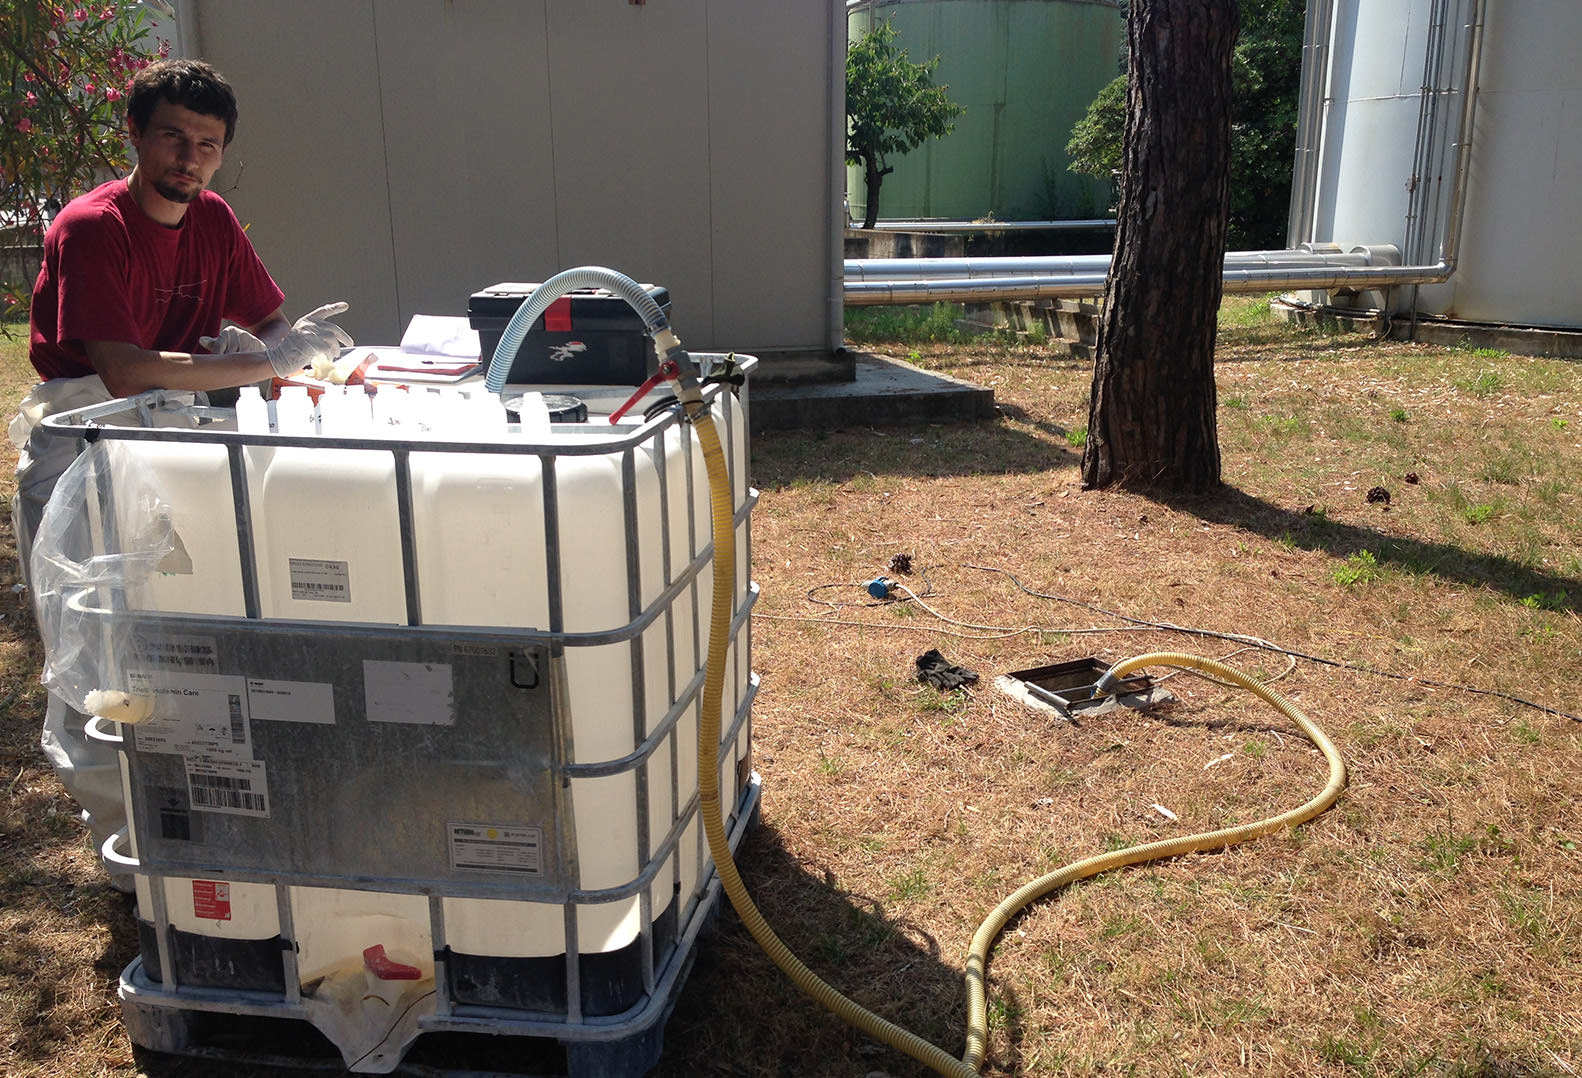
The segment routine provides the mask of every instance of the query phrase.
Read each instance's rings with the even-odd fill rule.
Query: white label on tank
[[[250,716],[255,720],[294,722],[333,725],[335,721],[333,685],[325,683],[257,679],[249,678],[246,683]]]
[[[342,561],[288,558],[291,593],[292,600],[303,600],[350,603],[349,563]]]
[[[190,757],[185,760],[190,802],[194,810],[267,818],[270,814],[264,763],[257,761],[230,761]]]
[[[448,826],[452,868],[541,875],[541,828],[527,826],[450,822]]]
[[[455,720],[452,668],[450,664],[363,660],[367,720],[371,722],[384,722],[451,726]]]
[[[136,728],[136,744],[139,751],[173,753],[185,756],[205,756],[218,759],[251,761],[253,755],[245,683],[241,676],[179,673],[162,669],[129,671],[128,680],[135,693],[154,697],[153,714]]]

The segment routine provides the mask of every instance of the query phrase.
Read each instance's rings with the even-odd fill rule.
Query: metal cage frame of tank
[[[106,859],[126,873],[152,880],[150,910],[138,912],[152,932],[160,979],[152,979],[143,954],[129,963],[118,985],[124,1019],[134,1044],[175,1054],[224,1055],[224,1051],[198,1042],[196,1014],[295,1020],[317,1025],[299,981],[291,895],[296,886],[427,896],[434,965],[434,1010],[397,1019],[378,1047],[346,1061],[350,1069],[378,1072],[394,1068],[421,1034],[447,1032],[553,1039],[566,1047],[571,1074],[641,1074],[658,1060],[663,1025],[692,960],[698,933],[719,902],[720,888],[700,826],[698,790],[678,788],[676,729],[701,709],[703,639],[691,649],[700,669],[684,685],[670,677],[669,708],[657,724],[645,723],[643,633],[664,616],[667,671],[675,671],[677,644],[670,609],[713,561],[707,532],[693,543],[699,553],[679,568],[672,563],[670,514],[695,506],[693,484],[706,482],[684,452],[687,491],[668,490],[664,433],[684,423],[679,408],[668,408],[632,431],[601,439],[540,444],[248,434],[224,428],[231,411],[190,404],[191,395],[156,391],[47,418],[43,426],[62,438],[223,444],[229,462],[246,616],[238,617],[127,611],[116,596],[100,597],[98,613],[108,622],[131,617],[149,634],[208,632],[234,654],[291,637],[311,639],[332,667],[365,648],[417,648],[467,641],[547,658],[550,694],[565,692],[561,659],[568,647],[627,643],[631,659],[634,748],[616,759],[571,763],[570,738],[552,698],[548,744],[557,783],[635,771],[639,872],[621,886],[581,891],[575,885],[575,836],[557,836],[571,851],[573,871],[531,897],[562,903],[565,923],[565,1010],[558,1014],[455,1002],[447,965],[444,901],[452,897],[524,900],[517,884],[400,876],[394,869],[341,876],[330,866],[313,871],[246,864],[248,853],[204,863],[147,856],[161,845],[151,837],[139,845],[140,859],[125,853],[126,831],[106,843]],[[262,618],[248,479],[248,450],[260,446],[368,451],[393,455],[408,625]],[[422,623],[410,464],[411,453],[505,454],[536,457],[542,466],[549,626],[543,630]],[[610,632],[566,632],[560,581],[556,460],[562,456],[620,454],[628,561],[624,569],[632,620]],[[280,924],[282,992],[186,985],[179,982],[164,879],[191,877],[273,885]],[[638,897],[642,990],[638,1002],[619,1014],[583,1015],[580,971],[588,956],[577,947],[578,907]],[[732,642],[737,707],[723,718],[722,759],[731,759],[744,741],[750,746],[750,715],[759,680],[750,668],[750,613],[758,594],[743,560],[732,583]],[[637,453],[656,452],[665,584],[654,601],[642,604],[638,562]],[[713,384],[704,393],[722,423],[729,452],[737,547],[750,546],[750,513],[758,494],[746,485],[747,398]],[[686,893],[680,857],[674,861],[676,929],[665,954],[656,953],[651,886],[691,829],[698,846],[693,892]],[[89,734],[119,746],[131,829],[139,829],[138,785],[146,769],[136,747],[137,729],[94,719]],[[672,746],[668,779],[674,816],[655,848],[650,848],[648,759],[667,738]],[[759,787],[748,748],[737,761],[735,804],[727,807],[729,840],[734,849],[757,814]],[[175,411],[189,417],[194,426],[152,426],[152,416]],[[707,636],[707,619],[694,609],[693,636]],[[745,372],[757,363],[749,357],[734,357]]]

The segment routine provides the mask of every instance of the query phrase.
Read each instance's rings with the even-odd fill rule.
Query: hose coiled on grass
[[[1247,675],[1217,661],[1183,653],[1151,653],[1123,661],[1106,672],[1105,686],[1144,666],[1165,665],[1202,673],[1251,691],[1292,719],[1323,753],[1329,762],[1329,778],[1324,790],[1299,808],[1250,824],[1154,842],[1081,860],[1034,880],[1003,900],[977,930],[970,946],[965,973],[968,998],[966,1049],[961,1060],[861,1006],[826,983],[790,951],[759,912],[739,873],[728,844],[721,804],[718,761],[724,676],[734,595],[735,565],[734,508],[725,457],[712,416],[694,382],[678,384],[677,394],[693,421],[706,464],[711,505],[714,574],[699,741],[700,810],[711,855],[725,891],[743,924],[766,954],[805,993],[855,1027],[950,1078],[976,1078],[987,1051],[986,978],[989,951],[1007,923],[1027,905],[1075,881],[1117,868],[1232,845],[1307,821],[1326,810],[1338,799],[1346,784],[1346,766],[1333,742],[1287,698]]]

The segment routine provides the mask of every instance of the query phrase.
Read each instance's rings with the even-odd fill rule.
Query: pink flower
[[[116,8],[113,4],[104,8],[101,14],[102,19],[108,20],[114,17],[116,12]]]
[[[28,91],[25,96],[26,105],[30,108],[36,107],[38,103],[38,98],[36,93],[32,91]]]
[[[113,87],[105,91],[105,96],[108,101],[119,101],[123,96],[121,91]]]
[[[27,133],[31,131],[33,124],[31,120],[26,117],[22,117],[16,123],[17,130],[23,133]]]
[[[169,41],[161,38],[158,51],[161,59],[169,58],[171,49],[171,45]]]
[[[88,9],[82,7],[78,7],[73,11],[72,18],[77,21],[83,21],[89,17]]]

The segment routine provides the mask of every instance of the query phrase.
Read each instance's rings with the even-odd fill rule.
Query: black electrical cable
[[[1001,568],[967,563],[967,568],[1003,574],[1024,593],[1036,598],[1066,603],[1138,626],[1238,642],[1326,666],[1410,683],[1502,699],[1544,713],[1582,723],[1582,717],[1510,693],[1412,675],[1405,675],[1349,662],[1339,661],[1286,648],[1255,637],[1195,628],[1136,618],[1089,603],[1054,594],[1038,592],[1026,586],[1013,574]]]
[[[909,595],[899,598],[891,597],[870,602],[837,602],[819,598],[814,593],[831,589],[866,589],[869,582],[840,582],[815,585],[806,590],[806,597],[809,601],[834,608],[853,606],[878,607],[907,602],[932,595],[933,589],[927,574],[927,568],[918,569],[918,575],[923,583],[923,590],[915,593],[908,589]]]
[[[391,1025],[384,1036],[364,1053],[348,1064],[345,1074],[349,1074],[359,1065],[389,1042],[394,1033],[396,1028],[417,1005],[427,999],[436,995],[436,990],[431,989],[416,997],[405,1006],[401,1013]]]

